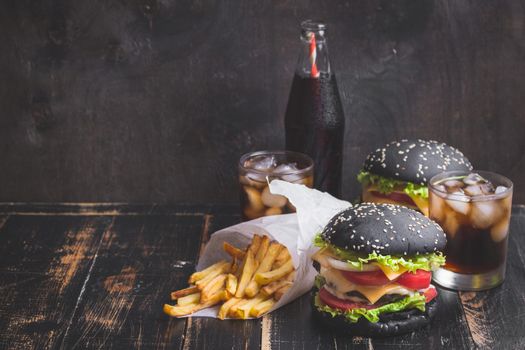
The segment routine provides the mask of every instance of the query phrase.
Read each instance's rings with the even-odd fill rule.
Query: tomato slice
[[[372,309],[377,307],[377,305],[371,305],[364,303],[353,302],[349,300],[340,299],[333,295],[324,288],[321,288],[319,292],[319,297],[323,303],[333,308],[345,311],[348,310],[358,308]]]
[[[432,272],[418,269],[415,273],[410,272],[406,272],[399,276],[395,281],[397,283],[409,289],[416,290],[424,289],[429,287],[431,279],[431,273]]]
[[[426,299],[426,303],[428,303],[436,297],[437,297],[437,291],[433,286],[424,291],[423,294],[424,295]]]
[[[399,204],[404,204],[412,206],[417,206],[414,202],[411,197],[404,193],[396,192],[392,192],[388,194],[381,193],[377,191],[371,191],[372,194],[377,197],[382,198],[386,198],[401,203]]]
[[[359,272],[345,271],[339,270],[346,279],[353,283],[361,285],[372,286],[379,286],[384,285],[390,282],[390,281],[386,276],[381,270],[365,272]]]

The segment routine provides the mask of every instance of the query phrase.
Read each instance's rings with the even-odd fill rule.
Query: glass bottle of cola
[[[341,197],[342,163],[343,143],[345,119],[334,72],[331,70],[325,35],[326,27],[323,23],[308,20],[301,23],[301,51],[294,76],[285,116],[286,149],[307,154],[314,160],[314,187],[320,190],[328,192],[337,197]]]

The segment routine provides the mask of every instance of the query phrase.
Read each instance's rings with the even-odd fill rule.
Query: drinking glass
[[[302,153],[287,151],[258,151],[243,155],[240,159],[239,166],[240,197],[242,216],[243,220],[249,220],[270,215],[276,215],[295,212],[295,208],[288,201],[286,197],[270,193],[268,186],[268,182],[274,179],[278,179],[297,184],[302,184],[311,188],[313,185],[313,162],[310,157]]]
[[[445,249],[446,265],[433,274],[434,281],[442,286],[457,290],[476,291],[493,288],[503,282],[505,274],[508,239],[508,231],[511,213],[513,186],[512,182],[505,177],[491,172],[479,171],[473,173],[458,171],[451,171],[436,175],[429,181],[429,202],[430,218],[437,222],[444,230],[447,238],[447,244]]]

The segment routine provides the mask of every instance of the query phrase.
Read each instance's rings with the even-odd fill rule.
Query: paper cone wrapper
[[[277,180],[273,180],[269,185],[271,193],[285,195],[296,208],[297,212],[292,214],[269,216],[242,223],[223,229],[212,234],[197,265],[196,270],[199,271],[220,260],[231,260],[228,254],[223,251],[223,241],[238,247],[245,247],[249,245],[254,234],[267,235],[273,240],[277,241],[287,247],[291,255],[296,271],[295,281],[290,289],[273,307],[270,312],[292,301],[307,292],[312,288],[317,273],[310,258],[316,249],[311,243],[316,234],[322,231],[324,227],[333,216],[342,210],[349,207],[351,203],[337,199],[326,193],[300,185]],[[220,305],[211,308],[205,309],[188,316],[197,317],[216,317]]]

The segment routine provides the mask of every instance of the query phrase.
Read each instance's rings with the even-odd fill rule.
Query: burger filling
[[[342,315],[352,322],[357,322],[359,318],[364,317],[371,322],[378,322],[381,314],[413,309],[425,311],[425,305],[437,296],[436,288],[430,284],[431,278],[431,271],[444,263],[444,257],[440,253],[420,255],[411,259],[386,255],[384,256],[373,253],[366,256],[359,256],[353,252],[343,251],[325,242],[318,236],[315,243],[322,248],[312,258],[320,264],[320,272],[316,281],[319,290],[315,303],[317,308],[321,311],[328,312],[333,316]]]
[[[363,192],[362,196],[363,201],[368,202],[394,204],[400,204],[420,210],[424,214],[428,216],[428,188],[424,185],[416,184],[411,182],[407,182],[376,175],[365,171],[361,171],[357,178],[359,182],[363,184]]]

